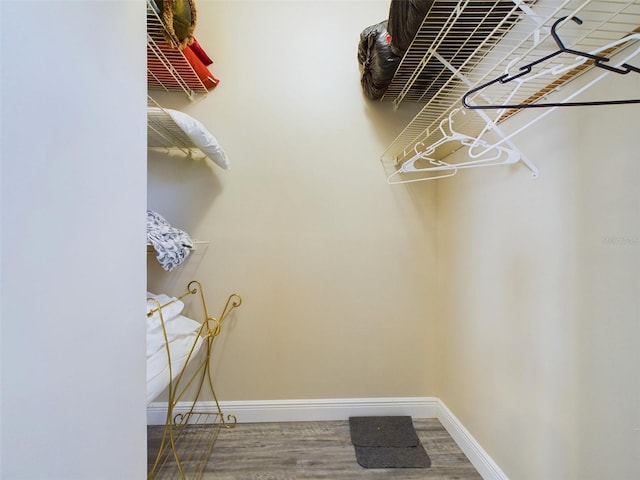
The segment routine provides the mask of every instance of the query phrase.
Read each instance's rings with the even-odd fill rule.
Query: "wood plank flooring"
[[[482,480],[470,462],[437,419],[413,419],[415,429],[433,463],[429,469],[365,469],[357,463],[351,441],[348,421],[335,421],[238,424],[232,429],[221,429],[202,476],[202,480],[266,480],[321,479],[342,480],[373,479]],[[150,454],[162,433],[162,426],[149,427]]]

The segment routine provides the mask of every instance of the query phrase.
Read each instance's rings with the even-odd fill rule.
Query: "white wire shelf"
[[[509,72],[518,71],[518,67],[543,58],[559,48],[551,33],[551,26],[563,17],[568,17],[557,25],[557,31],[566,47],[586,52],[598,51],[604,46],[616,44],[605,53],[612,56],[640,40],[640,3],[636,0],[590,0],[486,1],[468,0],[459,2],[434,0],[433,6],[415,37],[383,99],[392,100],[397,108],[403,101],[426,102],[423,108],[383,153],[381,158],[385,167],[399,168],[423,147],[439,142],[444,137],[440,125],[462,106],[461,99],[469,91]],[[545,62],[545,70],[563,71],[561,75],[553,73],[538,76],[514,86],[517,82],[492,84],[490,88],[469,96],[468,100],[476,105],[529,104],[542,101],[548,95],[593,67],[591,62],[576,62],[575,56],[562,54]],[[517,107],[492,110],[466,110],[463,118],[457,114],[456,129],[471,137],[480,137],[490,130],[503,139],[499,142],[516,150],[510,136],[503,134],[498,124],[518,112]],[[436,160],[443,160],[457,148],[450,148],[439,151]],[[537,177],[537,169],[520,152],[520,158]],[[581,24],[571,21],[571,17],[579,17]],[[546,108],[540,119],[551,110]],[[574,64],[575,68],[560,68]]]
[[[209,91],[186,58],[182,51],[171,46],[167,40],[167,31],[158,13],[151,2],[147,0],[147,69],[148,89],[186,93],[189,98],[193,98],[196,94],[205,94]]]
[[[166,110],[159,105],[152,97],[148,96],[147,101],[148,106],[147,113],[147,133],[148,131],[147,144],[147,148],[163,148],[168,149],[175,148],[180,149],[185,155],[191,155],[191,150],[197,148],[193,142],[173,119]]]

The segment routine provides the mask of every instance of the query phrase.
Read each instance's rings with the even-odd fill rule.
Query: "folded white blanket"
[[[147,317],[147,403],[154,400],[184,368],[188,360],[192,359],[201,347],[203,339],[200,335],[201,323],[181,315],[184,308],[184,303],[175,297],[171,297],[165,294],[154,294],[147,292],[147,314],[158,308],[157,300],[160,304],[164,326],[163,331],[159,312],[155,310],[152,315]],[[168,344],[170,355],[172,376],[169,375],[169,365],[167,351]],[[188,357],[191,351],[193,356]]]
[[[197,353],[201,347],[204,339],[195,334],[175,338],[170,344],[171,360],[171,375],[169,375],[169,366],[167,359],[166,351],[161,349],[147,359],[147,394],[146,399],[148,404],[160,395],[169,384],[169,382],[175,380],[186,364],[187,360],[191,360]],[[192,357],[188,356],[193,347]]]
[[[157,310],[159,302],[161,309],[162,317],[166,323],[181,314],[184,308],[184,303],[176,298],[163,294],[156,295],[148,294],[147,303],[147,315],[153,310]],[[160,327],[160,312],[156,311],[150,316],[147,316],[147,331],[152,330]],[[158,303],[153,300],[155,298]]]
[[[147,331],[147,359],[162,349],[166,355],[165,345],[168,340],[171,350],[174,341],[179,339],[181,340],[186,337],[192,337],[199,332],[201,324],[191,319],[180,315],[165,323],[166,341],[163,331],[160,327]]]

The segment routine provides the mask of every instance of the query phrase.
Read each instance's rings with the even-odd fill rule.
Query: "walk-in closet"
[[[640,354],[640,165],[636,149],[640,111],[640,3],[634,0],[153,0],[25,2],[10,0],[0,2],[1,80],[1,368],[0,477],[15,480],[275,478],[460,478],[492,480],[629,480],[640,478]],[[390,423],[408,429],[385,437]]]

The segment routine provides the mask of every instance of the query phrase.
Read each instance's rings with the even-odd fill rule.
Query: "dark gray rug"
[[[431,461],[426,451],[420,441],[414,429],[411,417],[407,416],[365,416],[363,417],[350,417],[349,422],[352,442],[354,446],[358,463],[365,468],[427,468],[431,466]]]

